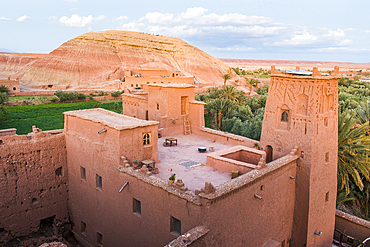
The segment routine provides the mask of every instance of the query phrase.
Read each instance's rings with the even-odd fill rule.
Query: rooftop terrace
[[[84,119],[89,120],[93,122],[101,123],[110,127],[118,130],[131,129],[139,127],[149,126],[159,124],[155,121],[148,121],[135,118],[120,114],[113,112],[100,108],[96,108],[94,109],[90,109],[73,111],[65,112],[64,114],[69,116],[73,116]]]
[[[159,173],[155,175],[160,178],[166,180],[170,177],[172,168],[172,173],[175,173],[177,179],[182,179],[188,189],[192,191],[199,190],[205,185],[205,182],[211,182],[214,186],[218,186],[231,179],[231,173],[221,171],[212,167],[206,166],[207,154],[209,154],[209,147],[213,147],[215,151],[221,150],[233,147],[233,145],[227,145],[211,141],[202,137],[195,135],[177,135],[172,137],[177,139],[177,146],[163,146],[163,143],[167,137],[158,138],[158,150],[160,163],[155,164],[158,169],[159,167]],[[203,153],[198,152],[198,147],[207,147],[207,152]]]

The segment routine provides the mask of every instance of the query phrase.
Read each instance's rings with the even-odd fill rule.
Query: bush
[[[54,103],[54,102],[58,101],[58,98],[57,97],[53,97],[50,101]]]
[[[100,108],[101,107],[101,103],[99,102],[95,104],[92,106],[95,108]]]
[[[53,94],[56,95],[62,103],[63,102],[67,100],[75,100],[79,99],[82,100],[86,99],[86,95],[82,94],[84,93],[72,92],[64,92],[60,90]]]
[[[120,107],[119,106],[118,102],[115,102],[114,105],[114,110],[117,110],[115,111],[119,110]]]
[[[0,105],[2,105],[4,103],[8,102],[9,98],[6,92],[0,92]]]
[[[262,95],[267,95],[269,87],[268,85],[265,85],[263,86],[259,88],[258,87],[257,94]]]
[[[8,119],[9,115],[6,110],[4,106],[0,105],[0,124]]]
[[[104,92],[102,91],[100,91],[97,96],[104,96]]]
[[[111,96],[115,97],[119,97],[123,92],[119,91],[114,91],[116,92],[112,92],[111,95]]]

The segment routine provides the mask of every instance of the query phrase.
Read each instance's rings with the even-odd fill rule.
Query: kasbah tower
[[[260,145],[266,152],[266,158],[267,162],[274,160],[289,153],[294,147],[298,148],[299,160],[297,161],[296,190],[293,228],[292,235],[292,246],[331,246],[334,231],[336,203],[337,177],[338,101],[338,88],[339,68],[335,67],[334,71],[329,75],[322,74],[314,67],[312,74],[302,71],[298,67],[294,70],[283,73],[278,71],[272,65],[270,86],[265,111]]]

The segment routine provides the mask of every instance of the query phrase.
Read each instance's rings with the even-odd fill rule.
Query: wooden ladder
[[[185,117],[184,115],[184,135],[190,135],[191,133],[191,129],[188,116],[187,114]]]

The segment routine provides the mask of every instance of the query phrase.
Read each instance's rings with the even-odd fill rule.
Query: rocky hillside
[[[120,78],[123,74],[123,71],[129,69],[155,69],[178,70],[182,71],[184,75],[194,75],[197,81],[203,83],[222,83],[222,75],[228,72],[229,67],[219,60],[177,38],[126,31],[101,31],[97,32],[90,32],[77,37],[66,42],[49,54],[31,62],[28,66],[23,66],[23,70],[16,73],[22,74],[21,83],[30,86],[53,85],[68,85],[74,87],[96,86],[105,82]],[[0,60],[0,77],[1,75],[1,70],[4,65]]]

